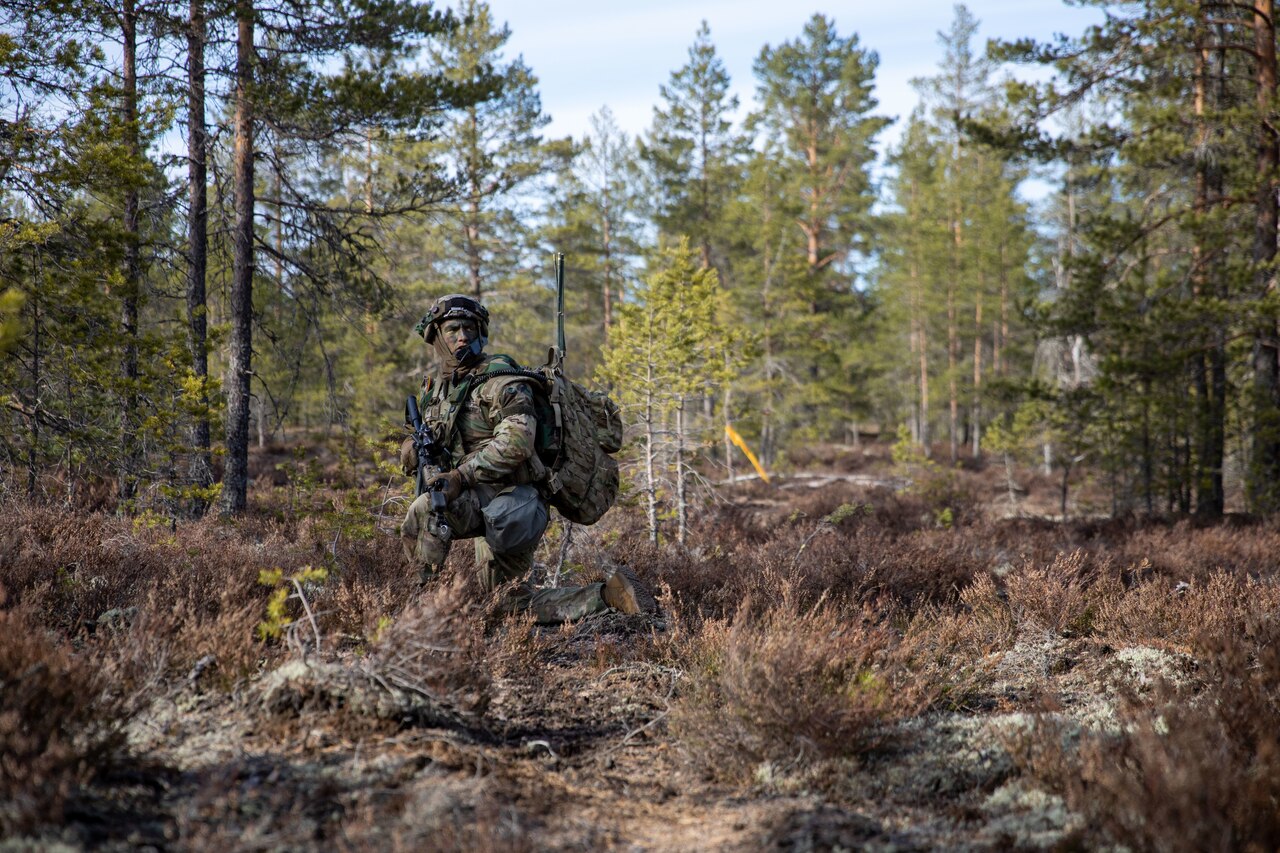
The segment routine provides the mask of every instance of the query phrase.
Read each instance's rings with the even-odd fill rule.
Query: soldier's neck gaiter
[[[477,339],[472,346],[462,350],[462,357],[456,352],[449,348],[441,336],[436,336],[432,345],[435,352],[440,361],[442,375],[449,375],[454,383],[464,376],[475,366],[483,361],[482,353],[484,344],[484,339]]]
[[[437,335],[433,341],[432,346],[441,365],[442,373],[448,374],[456,370],[460,365],[457,357],[440,335]]]

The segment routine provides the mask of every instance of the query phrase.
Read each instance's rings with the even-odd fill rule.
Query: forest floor
[[[621,506],[599,527],[550,536],[545,559],[588,581],[622,562],[661,592],[658,617],[606,613],[558,628],[502,616],[469,585],[470,553],[454,553],[455,579],[417,590],[386,531],[366,522],[385,494],[370,475],[346,481],[320,464],[272,487],[266,475],[293,463],[262,463],[257,517],[241,522],[149,523],[17,505],[0,507],[13,523],[0,546],[0,794],[0,849],[883,850],[1039,850],[1124,845],[1137,849],[1273,848],[1279,829],[1274,807],[1280,761],[1277,660],[1280,530],[1240,518],[1207,528],[1176,520],[1045,521],[1058,499],[1050,481],[1022,471],[1018,514],[1008,512],[1002,471],[894,468],[876,448],[797,459],[797,472],[776,482],[725,485],[702,508],[685,545],[650,546],[636,510]],[[273,639],[267,599],[278,588],[285,608]]]

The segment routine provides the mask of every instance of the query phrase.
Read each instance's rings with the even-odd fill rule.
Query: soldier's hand
[[[451,502],[459,496],[464,485],[461,473],[458,469],[453,469],[431,479],[427,484],[427,489],[431,491],[440,490],[444,495],[447,502]]]
[[[406,438],[402,443],[400,449],[400,461],[401,467],[406,476],[411,476],[415,474],[418,468],[418,461],[416,449],[412,438]]]

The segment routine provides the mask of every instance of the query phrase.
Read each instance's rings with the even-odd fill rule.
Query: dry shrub
[[[905,631],[899,657],[909,669],[916,672],[921,683],[934,685],[937,705],[950,708],[966,708],[978,702],[984,689],[990,684],[998,658],[996,654],[1013,646],[1017,633],[1017,621],[990,575],[983,574],[960,593],[960,610],[931,607],[915,612]]]
[[[11,525],[0,537],[0,582],[47,625],[71,636],[96,632],[103,614],[128,613],[130,622],[143,616],[153,645],[167,650],[170,675],[182,678],[200,661],[215,660],[217,680],[225,687],[257,670],[261,660],[278,652],[254,640],[254,626],[263,620],[271,590],[259,583],[259,572],[276,567],[289,576],[311,565],[330,569],[330,581],[308,591],[322,633],[360,641],[376,632],[379,619],[408,597],[416,580],[404,567],[398,544],[392,536],[344,540],[305,518],[291,525],[251,515],[231,523],[212,518],[170,526],[149,517],[128,519],[10,503],[5,514]]]
[[[1207,653],[1201,664],[1207,691],[1196,697],[1189,688],[1162,684],[1149,702],[1130,694],[1122,703],[1115,732],[1082,734],[1077,749],[1071,750],[1063,725],[1043,722],[1014,753],[1025,770],[1064,794],[1069,804],[1110,839],[1137,850],[1172,851],[1274,850],[1280,848],[1280,648],[1280,627],[1272,614],[1247,626],[1241,634],[1204,632],[1196,642]]]
[[[1275,579],[1259,580],[1219,571],[1211,574],[1203,581],[1177,585],[1167,578],[1157,578],[1138,585],[1121,596],[1106,600],[1099,606],[1096,622],[1100,634],[1114,643],[1150,645],[1185,651],[1192,650],[1198,638],[1228,636],[1240,633],[1255,614],[1280,612],[1280,584]]]
[[[254,707],[263,711],[267,722],[287,722],[300,716],[320,719],[355,739],[375,731],[406,726],[472,726],[489,705],[491,679],[484,662],[480,608],[468,603],[467,583],[458,580],[434,585],[393,621],[385,621],[363,657],[357,658],[346,652],[328,656],[310,655],[286,661],[254,683],[250,696]]]
[[[1067,554],[1058,554],[1048,566],[1027,562],[1006,576],[1005,582],[1009,604],[1019,622],[1028,622],[1057,633],[1086,634],[1092,629],[1096,612],[1101,602],[1112,601],[1119,597],[1122,589],[1118,574],[1105,559],[1098,564],[1081,549]]]
[[[818,444],[804,444],[784,450],[784,465],[797,470],[827,470],[848,473],[856,472],[885,461],[888,455],[885,448],[872,444],[863,449],[842,445]]]
[[[436,706],[469,715],[483,714],[490,700],[491,677],[483,664],[485,656],[483,609],[471,597],[466,579],[457,578],[448,583],[438,583],[423,593],[417,603],[409,607],[381,631],[364,661],[363,668],[376,681],[422,697]]]
[[[316,608],[324,612],[327,629],[353,641],[360,642],[376,634],[380,621],[416,595],[419,585],[418,573],[409,567],[404,559],[398,539],[390,536],[381,536],[366,542],[354,542],[342,550],[338,568],[317,592]],[[455,547],[455,551],[469,550]]]
[[[777,598],[785,584],[798,608],[812,607],[821,600],[852,608],[897,606],[915,608],[952,601],[990,561],[973,540],[951,530],[933,529],[902,532],[884,529],[873,505],[853,501],[832,505],[831,494],[809,495],[803,504],[819,515],[801,514],[776,522],[766,539],[715,534],[713,527],[700,532],[702,543],[688,550],[655,546],[636,540],[623,541],[613,550],[621,560],[668,585],[683,604],[684,615],[691,619],[730,619],[749,598],[758,612]]]
[[[1129,536],[1115,539],[1115,546],[1120,562],[1135,565],[1146,560],[1151,574],[1166,576],[1174,580],[1203,581],[1215,572],[1276,574],[1275,554],[1280,553],[1280,531],[1273,526],[1230,521],[1211,527],[1198,527],[1188,520],[1174,525],[1153,525],[1135,530]]]
[[[746,781],[767,762],[771,771],[794,772],[820,758],[863,755],[882,739],[881,721],[915,713],[926,701],[889,657],[895,641],[891,631],[858,617],[850,618],[826,604],[802,611],[787,597],[775,608],[755,617],[746,602],[732,623],[711,621],[688,643],[684,663],[688,678],[671,715],[671,728],[697,766],[715,779]]]
[[[41,824],[59,824],[66,800],[122,752],[125,742],[124,728],[137,710],[132,696],[124,692],[129,678],[122,679],[120,669],[72,652],[70,646],[47,635],[24,607],[0,612],[0,832],[25,832]]]

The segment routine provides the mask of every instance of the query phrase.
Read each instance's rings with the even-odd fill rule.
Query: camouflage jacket
[[[437,374],[426,381],[421,403],[424,418],[449,449],[455,466],[469,485],[482,484],[518,485],[537,481],[535,447],[536,420],[533,392],[528,379],[508,376],[494,377],[476,385],[468,393],[466,376],[454,382],[449,374]],[[505,360],[490,354],[467,375],[475,377],[491,369],[499,369],[509,366]]]

